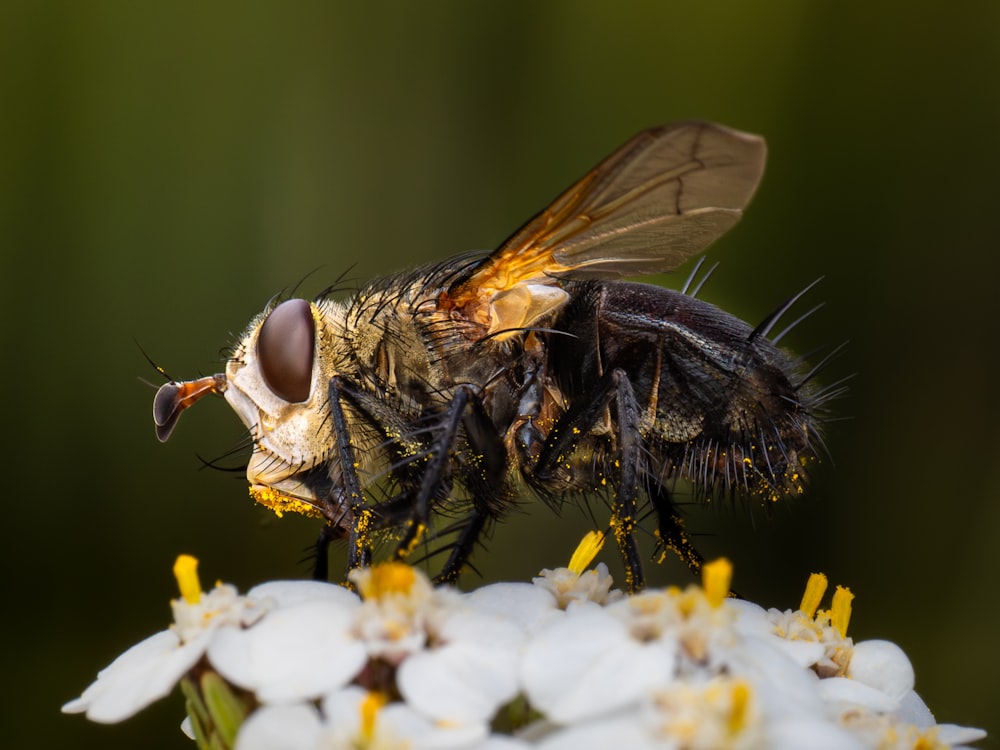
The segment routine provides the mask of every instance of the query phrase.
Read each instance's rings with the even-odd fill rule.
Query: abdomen
[[[617,368],[629,377],[642,414],[639,427],[649,456],[645,470],[660,480],[677,477],[694,481],[697,494],[710,495],[721,489],[741,489],[770,498],[802,490],[804,465],[814,457],[814,443],[818,442],[818,422],[808,388],[800,385],[801,376],[796,359],[761,336],[753,336],[753,327],[713,305],[682,293],[650,285],[627,283],[588,283],[569,286],[573,299],[553,326],[571,335],[550,337],[550,370],[571,402],[589,397],[605,374]],[[608,414],[615,421],[613,401]]]

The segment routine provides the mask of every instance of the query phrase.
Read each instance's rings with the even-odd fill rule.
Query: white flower
[[[731,567],[728,563],[714,563],[706,567],[706,590],[694,586],[683,592],[676,588],[644,592],[602,608],[590,601],[577,601],[567,608],[565,617],[538,631],[526,647],[521,669],[525,694],[533,706],[556,723],[568,723],[635,706],[653,689],[671,685],[683,663],[705,665],[715,658],[715,643],[728,643],[735,635],[732,625],[737,615],[722,606],[728,590]]]
[[[349,576],[361,595],[363,602],[355,617],[352,627],[356,637],[365,643],[369,656],[382,660],[393,666],[400,664],[406,657],[423,649],[428,640],[430,632],[450,613],[461,596],[458,592],[450,589],[434,589],[427,577],[412,567],[399,563],[385,563],[373,567],[353,570]]]
[[[65,712],[85,712],[95,721],[119,721],[170,690],[183,675],[192,673],[188,728],[204,743],[229,748],[237,729],[239,750],[431,750],[622,749],[649,750],[859,748],[940,750],[982,738],[982,730],[938,723],[913,689],[913,668],[903,651],[889,641],[853,641],[847,636],[852,594],[839,586],[828,611],[818,609],[827,584],[824,576],[811,577],[799,609],[782,612],[727,598],[732,568],[725,560],[704,566],[702,586],[674,587],[618,598],[604,567],[586,571],[602,539],[588,536],[567,568],[544,572],[533,584],[493,584],[466,596],[451,588],[434,588],[423,573],[397,562],[351,572],[358,594],[338,586],[313,582],[282,582],[259,585],[242,598],[228,585],[203,595],[192,570],[177,569],[183,598],[173,603],[175,624],[122,654]],[[489,733],[511,719],[517,738]]]
[[[914,681],[913,668],[902,649],[887,640],[872,640],[855,643],[846,635],[853,596],[848,590],[838,586],[830,610],[819,610],[818,606],[827,587],[826,577],[820,574],[810,576],[800,608],[794,611],[769,610],[766,615],[775,643],[799,663],[812,669],[823,679],[819,687],[820,695],[838,711],[860,706],[879,712],[892,711],[899,707],[904,697],[912,692]],[[762,635],[759,625],[752,624],[756,619],[749,609],[745,609],[741,624],[744,631]]]
[[[787,651],[807,666],[811,666],[821,677],[843,676],[851,656],[854,643],[846,634],[853,596],[848,589],[838,586],[830,610],[817,610],[827,587],[826,575],[812,574],[809,579],[799,609],[781,611],[774,609],[768,610],[767,617],[772,626],[772,632]]]
[[[604,605],[620,599],[625,595],[619,590],[612,590],[613,580],[605,563],[600,563],[592,570],[587,569],[605,542],[605,536],[602,532],[593,531],[588,533],[578,545],[567,567],[542,570],[538,577],[533,578],[532,584],[552,593],[560,609],[566,609],[570,603],[577,601],[589,601]]]
[[[183,596],[171,602],[175,621],[168,630],[157,633],[132,647],[99,673],[96,681],[89,686],[80,697],[64,705],[61,710],[66,713],[85,713],[89,719],[103,724],[121,721],[168,694],[182,677],[201,659],[217,631],[226,625],[245,626],[259,619],[266,610],[266,606],[238,595],[234,586],[219,584],[211,591],[203,594],[198,583],[194,558],[181,555],[175,565],[174,571]]]
[[[445,588],[433,589],[426,577],[411,567],[396,563],[389,563],[352,572],[351,579],[358,587],[364,601],[354,618],[353,631],[366,646],[369,657],[395,667],[395,685],[410,707],[432,720],[462,724],[489,720],[503,704],[518,694],[517,658],[524,635],[521,625],[492,615],[472,605],[457,591]]]
[[[236,750],[403,750],[473,749],[481,747],[488,734],[485,723],[446,725],[429,720],[402,703],[386,704],[383,696],[354,686],[324,696],[320,711],[310,704],[298,704],[265,707],[259,710],[244,723],[237,738]]]

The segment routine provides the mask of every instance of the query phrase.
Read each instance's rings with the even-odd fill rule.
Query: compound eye
[[[264,381],[273,393],[288,402],[305,402],[310,394],[314,354],[315,326],[309,303],[301,299],[291,299],[280,304],[271,311],[262,325],[257,339],[257,356]]]

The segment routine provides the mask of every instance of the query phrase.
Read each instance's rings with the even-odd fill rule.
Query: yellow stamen
[[[851,614],[851,603],[854,597],[853,593],[847,588],[838,585],[833,596],[831,610],[831,623],[839,632],[842,637],[846,637],[846,634]]]
[[[569,570],[577,575],[581,575],[590,565],[603,546],[605,539],[604,533],[599,531],[590,531],[585,535],[576,548],[572,556],[568,566]]]
[[[728,729],[730,736],[734,736],[740,733],[746,726],[748,719],[749,705],[751,697],[751,690],[749,684],[741,680],[733,682],[731,696],[732,703],[728,723]]]
[[[192,556],[184,554],[178,556],[173,568],[173,573],[177,582],[181,595],[188,604],[193,605],[200,601],[202,591],[197,573],[198,560]]]
[[[706,597],[712,606],[719,607],[728,596],[732,575],[732,564],[725,558],[720,558],[703,566],[702,575],[702,584]]]
[[[397,593],[408,594],[416,580],[416,574],[413,568],[405,564],[396,562],[388,562],[371,567],[368,575],[361,580],[359,586],[359,592],[364,599],[378,599],[391,594]]]
[[[385,693],[377,691],[372,691],[367,693],[360,706],[361,720],[361,734],[363,739],[366,743],[371,741],[374,734],[375,723],[379,710],[388,702],[388,698]]]
[[[810,618],[814,617],[828,585],[827,577],[823,574],[819,573],[814,573],[810,575],[799,609]]]

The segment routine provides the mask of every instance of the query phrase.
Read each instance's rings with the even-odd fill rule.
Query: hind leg
[[[658,563],[662,561],[667,552],[672,552],[683,562],[696,577],[700,578],[704,560],[703,556],[692,544],[683,519],[668,490],[662,486],[650,491],[650,500],[657,518],[656,535],[658,539]]]
[[[634,533],[637,522],[637,499],[639,492],[644,440],[639,429],[640,411],[630,379],[622,369],[616,369],[607,373],[600,381],[590,401],[564,415],[553,429],[532,470],[533,477],[543,483],[553,475],[562,456],[570,454],[575,448],[576,436],[589,432],[603,419],[609,406],[615,404],[616,418],[611,421],[614,426],[615,462],[617,469],[615,480],[615,494],[611,510],[611,530],[623,558],[626,574],[626,587],[631,591],[638,591],[645,585],[641,559]]]

